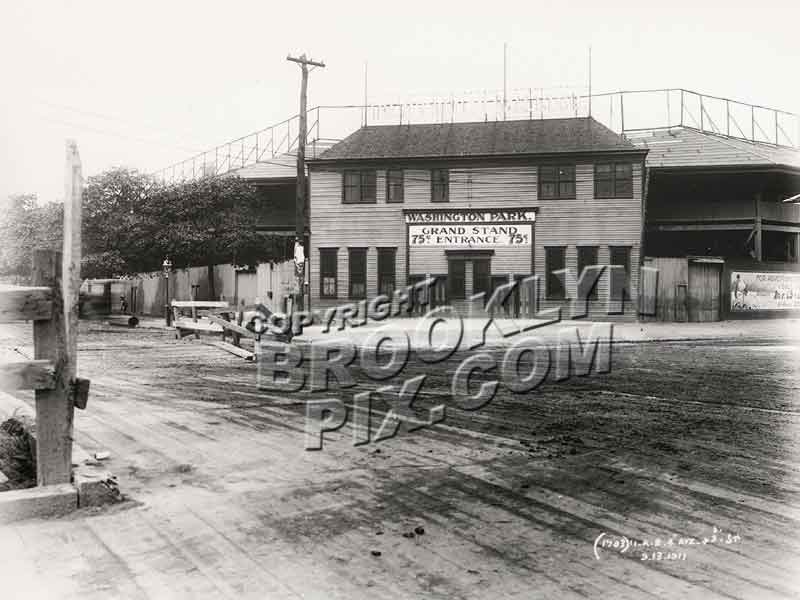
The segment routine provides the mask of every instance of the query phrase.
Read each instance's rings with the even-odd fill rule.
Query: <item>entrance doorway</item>
[[[703,322],[720,320],[721,277],[722,267],[721,263],[695,261],[690,259],[688,267],[688,288],[689,292],[688,307],[689,322]]]
[[[491,264],[489,256],[461,255],[448,256],[447,295],[448,302],[456,311],[465,316],[469,315],[471,303],[469,301],[470,297],[481,292],[485,293],[484,301],[488,301],[491,293]]]

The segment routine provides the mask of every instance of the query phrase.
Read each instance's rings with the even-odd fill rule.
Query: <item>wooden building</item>
[[[296,281],[292,273],[287,273],[280,263],[293,260],[296,232],[297,166],[297,156],[293,153],[284,153],[268,160],[263,160],[231,171],[225,176],[237,176],[250,182],[256,189],[261,201],[259,219],[256,224],[258,231],[266,237],[282,240],[282,253],[275,256],[276,264],[254,266],[247,272],[238,272],[236,276],[238,295],[244,298],[259,298],[279,311],[287,311],[289,296],[296,292]],[[314,140],[307,145],[306,156],[313,160],[334,144],[335,140]],[[306,218],[304,243],[307,254],[309,241],[308,210],[306,206]],[[268,267],[268,273],[263,273],[264,267]]]
[[[292,259],[294,255],[294,248],[297,188],[297,156],[292,153],[285,153],[269,160],[260,161],[247,166],[231,170],[225,176],[236,176],[246,180],[255,186],[261,199],[260,217],[257,227],[265,236],[278,236],[286,239],[286,245],[284,259]],[[308,145],[306,155],[308,159],[314,159],[333,145],[334,141],[328,140],[316,140]],[[308,237],[308,226],[306,222],[305,230]],[[304,212],[308,217],[308,209]]]
[[[792,316],[800,314],[800,205],[784,201],[800,192],[800,153],[796,149],[712,134],[685,126],[637,133],[629,139],[640,148],[647,149],[648,191],[646,198],[645,264],[659,269],[657,319],[669,321],[701,321],[766,316]]]
[[[545,281],[542,308],[564,305],[567,293],[553,272],[566,268],[577,274],[587,265],[622,264],[628,273],[628,301],[623,318],[635,318],[639,275],[644,161],[646,153],[592,118],[573,118],[514,121],[363,127],[308,164],[310,180],[310,297],[313,310],[376,297],[431,275],[437,278],[434,302],[452,304],[465,315],[467,297],[509,281],[537,274]],[[606,318],[607,277],[604,273],[592,295],[590,318]],[[518,312],[518,297],[508,309]]]

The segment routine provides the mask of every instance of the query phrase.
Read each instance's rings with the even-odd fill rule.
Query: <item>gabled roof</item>
[[[592,118],[576,118],[433,124],[422,124],[362,127],[322,155],[318,162],[367,159],[428,158],[551,154],[613,151],[638,151],[634,145]]]
[[[675,128],[628,134],[629,140],[638,147],[649,150],[646,161],[647,166],[651,168],[749,167],[761,168],[766,167],[787,167],[791,169],[800,169],[800,151],[791,148],[727,137],[684,127]]]

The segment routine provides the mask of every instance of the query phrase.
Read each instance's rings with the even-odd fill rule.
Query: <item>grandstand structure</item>
[[[480,91],[405,102],[375,103],[364,105],[319,105],[307,111],[307,159],[315,159],[334,144],[364,125],[385,125],[538,119],[591,116],[621,135],[680,127],[752,144],[795,149],[800,148],[800,116],[791,112],[679,88],[622,91],[596,94],[567,93],[562,89],[548,94],[543,88],[514,89],[504,97],[501,92]],[[296,174],[296,151],[298,143],[299,115],[294,115],[278,123],[232,140],[156,171],[152,174],[161,182],[174,183],[210,175],[214,176],[235,173],[247,178],[292,177]]]

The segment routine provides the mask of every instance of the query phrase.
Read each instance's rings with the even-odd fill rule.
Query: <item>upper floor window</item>
[[[446,169],[433,169],[431,172],[431,202],[449,202],[449,171]]]
[[[539,197],[544,199],[561,198],[575,198],[575,166],[540,166],[539,171]]]
[[[376,172],[372,170],[364,171],[345,171],[343,182],[343,203],[376,203]]]
[[[633,185],[632,164],[628,163],[606,163],[606,164],[595,164],[594,182],[595,198],[633,198]]]
[[[404,170],[388,170],[386,173],[386,203],[404,203]]]

